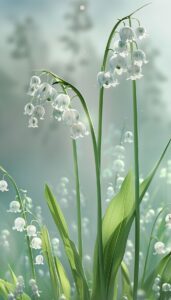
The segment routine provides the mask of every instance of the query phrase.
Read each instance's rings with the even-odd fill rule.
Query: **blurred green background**
[[[96,81],[97,74],[100,69],[103,53],[108,36],[114,24],[120,18],[147,2],[139,0],[121,1],[92,0],[86,1],[72,0],[0,0],[0,34],[1,38],[0,47],[0,164],[14,176],[19,186],[27,190],[35,206],[41,205],[44,221],[51,229],[52,236],[57,236],[51,221],[44,200],[44,184],[48,183],[56,193],[61,176],[67,176],[70,180],[68,193],[73,194],[74,183],[71,140],[67,128],[48,118],[37,130],[27,128],[27,121],[23,113],[25,105],[28,99],[27,92],[30,76],[38,69],[50,69],[75,84],[82,92],[88,104],[96,128],[97,127],[98,95],[99,88]],[[140,125],[140,159],[141,175],[145,176],[158,157],[170,136],[171,122],[170,89],[171,74],[170,69],[171,62],[170,47],[170,29],[171,25],[170,12],[171,4],[169,0],[155,0],[150,6],[141,11],[136,15],[147,29],[149,36],[143,44],[149,63],[144,69],[144,78],[138,82],[138,94]],[[110,147],[118,143],[118,137],[124,124],[127,130],[132,130],[131,87],[130,82],[123,82],[115,89],[106,91],[104,117],[103,170],[111,164]],[[83,217],[90,217],[89,233],[85,238],[85,254],[92,254],[91,242],[95,236],[96,228],[96,208],[94,167],[92,147],[90,136],[78,141],[81,185],[82,190],[85,200],[83,207]],[[5,228],[10,229],[13,223],[13,217],[5,212],[10,200],[14,200],[15,195],[11,189],[9,193],[0,195],[0,230]],[[73,236],[76,219],[74,209],[74,198],[72,202],[63,207],[70,223]],[[103,201],[106,197],[106,186],[111,179],[103,181]],[[131,160],[131,147],[128,152],[127,169]],[[13,253],[15,258],[18,247],[13,241],[14,249]],[[15,240],[16,233],[12,236]],[[84,5],[85,9],[80,8]]]

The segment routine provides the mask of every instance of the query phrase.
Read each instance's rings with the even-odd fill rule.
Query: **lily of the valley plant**
[[[99,86],[99,99],[98,130],[96,134],[86,101],[80,91],[74,86],[58,75],[48,70],[43,70],[31,77],[28,93],[30,100],[24,107],[24,113],[27,119],[29,128],[41,127],[41,122],[48,116],[67,125],[72,142],[76,193],[75,198],[77,210],[77,225],[78,241],[77,245],[71,240],[67,223],[61,209],[50,188],[46,184],[45,191],[45,198],[55,224],[60,235],[72,274],[68,275],[68,268],[62,265],[58,249],[59,239],[51,240],[48,230],[42,223],[40,207],[36,217],[32,211],[32,205],[26,191],[19,189],[14,180],[5,169],[1,167],[2,178],[0,182],[0,192],[7,192],[11,183],[16,193],[16,199],[10,203],[8,212],[15,215],[13,230],[24,233],[26,238],[30,268],[30,278],[26,282],[24,274],[15,275],[10,266],[12,282],[0,279],[0,293],[4,299],[46,299],[40,289],[38,284],[40,275],[37,271],[37,267],[46,263],[49,269],[51,292],[50,300],[65,299],[94,300],[171,299],[171,276],[169,276],[170,254],[163,241],[155,240],[153,250],[151,246],[153,239],[153,233],[160,215],[166,212],[160,209],[156,217],[149,240],[147,252],[144,262],[143,272],[140,272],[140,206],[142,201],[147,195],[147,191],[171,141],[169,141],[160,158],[154,168],[144,180],[140,180],[139,158],[137,98],[137,81],[143,77],[143,70],[148,62],[148,57],[142,48],[141,41],[148,36],[146,30],[134,16],[139,9],[118,21],[113,28],[110,35],[106,46],[101,69],[97,75],[97,79]],[[129,80],[132,89],[133,123],[134,132],[125,131],[125,141],[134,143],[134,165],[125,178],[118,177],[119,189],[114,196],[111,186],[108,190],[109,197],[112,196],[103,215],[102,210],[101,182],[102,178],[101,165],[101,155],[104,96],[105,89],[114,88],[120,84],[124,85],[124,80]],[[96,177],[97,229],[97,236],[94,247],[93,270],[91,274],[87,273],[83,257],[83,247],[81,199],[79,171],[79,163],[77,155],[77,141],[80,138],[92,139]],[[133,282],[131,282],[128,266],[126,262],[125,255],[131,229],[134,229],[134,254],[135,252]],[[117,171],[124,168],[122,158],[124,151],[124,147],[122,143],[117,148],[118,158],[115,162],[114,167]],[[147,272],[150,254],[152,251],[154,255],[163,255],[160,263],[154,266],[154,270]],[[87,119],[86,125],[79,111],[74,108],[75,100],[80,101],[84,113]],[[171,227],[171,214],[167,214],[165,221],[167,225]],[[63,184],[67,185],[67,178],[63,178]],[[3,232],[7,239],[8,233]],[[115,95],[115,88],[112,93]]]

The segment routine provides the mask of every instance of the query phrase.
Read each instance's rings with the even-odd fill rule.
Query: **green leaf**
[[[126,296],[128,300],[132,300],[133,296],[131,283],[128,269],[125,263],[123,262],[121,263],[121,267],[122,283],[122,297],[125,296]]]
[[[50,240],[47,228],[45,226],[41,229],[41,233],[42,245],[43,253],[47,261],[47,262],[49,269],[51,281],[53,289],[54,299],[58,299],[59,293],[59,285],[58,278],[56,270],[55,262],[53,257],[51,247]]]
[[[70,241],[68,228],[64,217],[62,212],[56,200],[49,187],[46,184],[45,191],[46,200],[52,216],[57,227],[63,242],[64,247],[71,269],[75,283],[79,299],[85,300],[89,300],[90,298],[89,291],[87,283],[82,265],[78,252],[73,242],[71,240]]]
[[[63,266],[59,259],[57,258],[59,257],[55,257],[55,262],[56,268],[58,275],[62,291],[62,292],[65,296],[67,300],[71,299],[70,298],[70,294],[71,290],[70,283],[67,276]]]
[[[113,295],[113,284],[115,280],[117,273],[123,259],[125,251],[127,241],[134,218],[135,212],[135,202],[134,191],[133,176],[132,172],[129,172],[123,183],[120,191],[111,201],[107,209],[103,219],[103,244],[104,254],[105,268],[105,272],[107,295],[107,299],[112,299]],[[155,174],[170,144],[171,140],[170,139],[160,158],[156,165],[150,174],[143,182],[140,186],[140,203],[147,190],[150,185]],[[94,300],[98,299],[99,295],[99,290],[98,286],[99,280],[99,268],[98,259],[97,242],[95,247],[94,262],[94,283],[93,288],[92,299]]]
[[[14,284],[12,284],[4,280],[0,279],[0,294],[3,298],[3,300],[7,300],[8,299],[8,295],[11,291],[13,293],[15,290],[16,285]],[[31,298],[27,295],[25,293],[21,296],[21,300],[31,300]],[[13,272],[14,276],[16,275]]]
[[[171,281],[170,269],[171,267],[171,253],[169,253],[163,258],[161,260],[155,269],[154,269],[146,280],[142,288],[146,291],[146,295],[147,297],[151,297],[154,293],[152,290],[152,286],[154,282],[154,280],[158,274],[164,278],[165,282],[167,282]]]

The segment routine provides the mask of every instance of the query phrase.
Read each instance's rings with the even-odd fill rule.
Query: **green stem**
[[[26,213],[24,208],[22,199],[20,193],[20,192],[15,181],[12,176],[7,173],[4,169],[0,167],[0,169],[11,182],[13,185],[15,189],[16,193],[17,196],[20,204],[22,217],[24,218],[26,225],[27,227],[27,220]],[[32,275],[33,279],[36,279],[36,275],[34,265],[32,250],[30,246],[30,240],[27,234],[26,237],[26,238],[28,249],[29,258],[32,272]]]
[[[81,209],[80,192],[79,174],[78,167],[77,149],[76,141],[74,139],[72,142],[73,150],[74,166],[75,176],[76,186],[76,190],[77,208],[77,215],[78,233],[78,248],[81,261],[82,261],[82,230],[81,213]]]
[[[41,72],[51,74],[56,80],[65,86],[71,88],[75,93],[78,97],[81,103],[89,124],[92,141],[93,147],[94,156],[95,164],[96,177],[97,197],[97,236],[98,244],[99,258],[100,276],[100,280],[99,287],[101,290],[101,299],[98,300],[102,300],[106,299],[105,279],[104,272],[104,263],[103,248],[102,227],[102,213],[101,192],[100,172],[99,163],[98,151],[95,133],[93,125],[87,105],[82,95],[77,88],[72,85],[59,77],[52,72],[44,70]]]
[[[138,146],[139,148],[138,141],[138,118],[137,105],[136,86],[136,82],[134,79],[132,83],[133,95],[133,109],[134,129],[134,162],[135,182],[135,255],[134,276],[134,291],[133,295],[135,300],[137,299],[138,280],[139,278],[139,261],[140,241],[140,216],[139,195],[139,153]]]
[[[161,209],[159,213],[157,215],[153,224],[151,231],[149,244],[148,245],[146,257],[144,267],[142,279],[142,284],[141,284],[143,288],[143,286],[144,282],[146,273],[147,266],[149,255],[151,244],[151,243],[153,239],[153,234],[155,227],[157,221],[159,217],[164,210],[165,209]]]
[[[80,192],[80,191],[79,172],[78,167],[77,148],[76,142],[74,139],[72,142],[73,154],[74,168],[75,178],[76,192],[77,210],[77,218],[78,236],[78,248],[81,261],[82,263],[82,256],[83,252],[82,247],[82,227],[81,210]],[[61,86],[65,94],[66,93],[67,95],[67,92],[64,86],[62,84]],[[72,97],[72,98],[73,99],[75,96]]]
[[[139,194],[139,153],[138,124],[138,120],[137,101],[136,84],[136,80],[132,81],[133,102],[133,117],[134,137],[134,167],[135,179],[134,183],[135,189],[135,251],[134,272],[134,282],[133,295],[133,299],[136,300],[137,298],[137,294],[139,278],[139,263],[140,259],[139,255],[140,249],[140,215]],[[132,58],[133,48],[133,44],[131,42],[131,60]],[[129,19],[129,24],[131,28],[131,16]]]

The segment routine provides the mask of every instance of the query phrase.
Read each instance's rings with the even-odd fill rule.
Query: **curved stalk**
[[[98,245],[99,257],[100,277],[100,281],[99,286],[101,289],[101,299],[98,300],[102,300],[106,299],[105,281],[104,272],[104,264],[103,249],[102,228],[102,213],[101,192],[100,172],[99,163],[98,151],[95,133],[93,125],[88,108],[83,96],[82,95],[76,87],[75,87],[71,84],[67,82],[53,73],[49,71],[44,70],[41,72],[51,74],[52,77],[62,84],[67,87],[70,87],[75,93],[78,97],[81,103],[89,124],[92,141],[93,147],[94,156],[95,164],[96,177],[97,197],[97,235]]]
[[[8,174],[8,172],[2,168],[0,166],[0,169],[4,174],[11,182],[14,187],[17,196],[20,204],[21,210],[21,214],[25,221],[27,227],[27,220],[26,213],[24,208],[22,199],[20,193],[19,188],[18,188],[16,183],[12,176]],[[26,237],[26,238],[28,249],[29,258],[32,272],[32,275],[33,279],[36,279],[36,275],[34,265],[32,250],[30,246],[30,240],[27,234]]]
[[[117,28],[120,24],[122,22],[125,20],[130,19],[130,17],[140,10],[152,3],[151,2],[142,6],[128,15],[118,20],[118,21],[113,28],[109,36],[106,46],[105,50],[102,64],[101,69],[101,71],[105,71],[108,57],[109,50],[111,50],[110,48],[112,40],[115,34]],[[101,166],[101,153],[102,135],[102,127],[103,109],[104,90],[103,86],[100,90],[99,99],[99,110],[98,129],[98,138],[97,143],[98,147],[99,165],[100,168]]]
[[[155,227],[156,223],[158,219],[161,214],[162,212],[163,214],[164,209],[161,209],[159,213],[157,215],[153,224],[150,235],[150,239],[147,250],[147,254],[146,255],[144,267],[142,279],[142,284],[141,284],[143,288],[144,281],[145,279],[145,277],[147,266],[149,255],[151,244],[151,243],[153,239],[153,234]]]
[[[81,213],[81,209],[80,192],[79,174],[78,166],[77,151],[76,141],[74,139],[72,142],[73,149],[74,167],[75,174],[76,190],[77,208],[77,215],[78,233],[78,248],[81,261],[82,261],[82,230]]]

